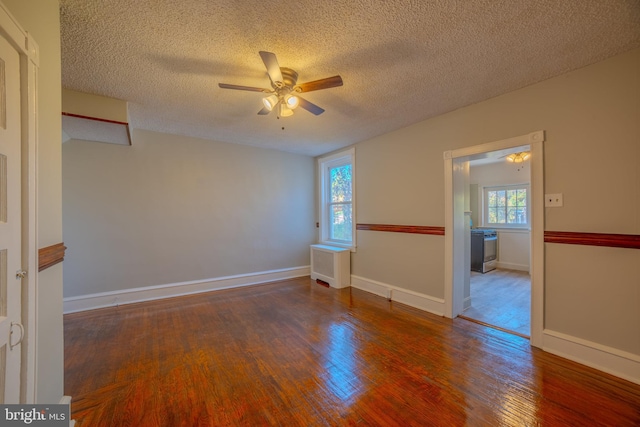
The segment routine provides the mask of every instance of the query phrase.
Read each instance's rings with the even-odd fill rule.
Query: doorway
[[[485,158],[469,161],[469,210],[471,230],[471,272],[469,289],[469,295],[465,294],[464,311],[460,317],[485,325],[510,332],[529,339],[530,331],[531,286],[529,273],[530,265],[530,188],[531,174],[529,158],[531,149],[529,145],[487,154]]]
[[[540,348],[542,344],[544,288],[544,226],[543,151],[544,131],[539,131],[530,134],[456,150],[444,152],[445,173],[445,315],[452,319],[464,313],[465,297],[470,296],[470,246],[469,165],[470,161],[484,159],[493,156],[501,156],[528,146],[531,148],[531,183],[530,187],[531,197],[531,249],[530,254],[531,294],[530,313],[531,323],[530,344]]]

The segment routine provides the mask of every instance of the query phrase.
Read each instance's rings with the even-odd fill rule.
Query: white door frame
[[[445,175],[445,317],[454,318],[461,314],[463,309],[464,263],[464,199],[461,186],[464,168],[458,166],[484,153],[529,145],[531,149],[531,262],[530,266],[532,291],[531,300],[531,331],[530,342],[532,346],[542,347],[544,320],[544,180],[543,167],[544,157],[543,153],[544,131],[539,131],[508,139],[444,152]]]
[[[27,277],[22,280],[22,323],[25,328],[25,335],[22,342],[21,381],[20,402],[25,403],[36,403],[36,377],[37,309],[36,294],[38,274],[37,241],[37,164],[36,160],[37,144],[37,72],[39,64],[39,48],[33,39],[10,13],[4,4],[0,1],[0,31],[20,54],[21,82],[22,160],[21,170],[22,200],[22,269],[27,271]]]

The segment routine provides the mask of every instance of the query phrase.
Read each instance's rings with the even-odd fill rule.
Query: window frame
[[[507,229],[511,228],[516,229],[530,229],[531,225],[531,197],[530,184],[526,183],[527,184],[513,184],[489,186],[483,187],[483,196],[482,200],[483,204],[483,226],[486,227]],[[518,190],[525,189],[526,191],[526,214],[527,222],[523,224],[511,223],[493,223],[489,222],[489,205],[488,200],[490,191],[497,191]],[[506,210],[507,206],[505,204],[505,219],[506,217]]]
[[[340,151],[328,156],[318,158],[319,206],[319,234],[318,238],[320,243],[349,249],[355,252],[356,244],[356,191],[355,174],[356,170],[355,159],[355,148]],[[333,204],[330,199],[330,169],[346,165],[351,164],[351,209],[352,241],[339,240],[330,238],[331,227],[329,223],[331,216],[329,210],[330,206]]]

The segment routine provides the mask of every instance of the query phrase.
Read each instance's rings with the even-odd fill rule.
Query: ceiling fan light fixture
[[[280,117],[287,117],[293,115],[293,110],[288,107],[285,103],[281,103],[280,106]]]
[[[296,108],[299,104],[299,98],[296,96],[289,94],[284,97],[284,99],[287,107],[292,110]]]
[[[263,103],[266,109],[267,108],[270,112],[275,107],[278,102],[278,98],[277,95],[273,94],[269,96],[262,99]]]

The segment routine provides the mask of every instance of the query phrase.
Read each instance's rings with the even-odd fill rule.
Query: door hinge
[[[17,280],[23,279],[28,275],[28,271],[24,270],[18,270],[16,273],[16,279],[19,279]]]

